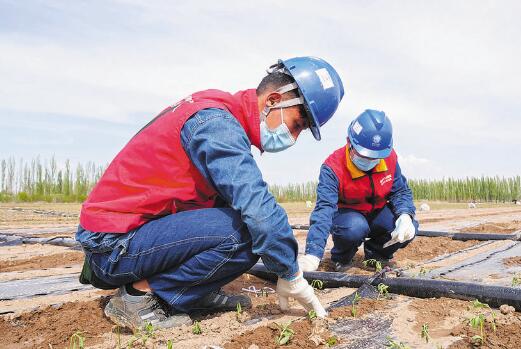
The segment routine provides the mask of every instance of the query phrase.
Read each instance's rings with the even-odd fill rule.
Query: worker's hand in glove
[[[411,240],[415,235],[415,228],[412,222],[412,220],[409,214],[401,214],[398,218],[395,223],[395,228],[391,235],[392,239],[383,245],[384,249],[385,248],[396,243],[402,243],[406,241]]]
[[[290,281],[280,278],[278,279],[276,291],[278,294],[280,307],[283,312],[289,309],[288,304],[288,298],[291,297],[298,301],[307,311],[314,310],[318,317],[325,317],[327,313],[316,296],[313,289],[303,277],[302,271],[299,271],[297,277]]]
[[[302,256],[302,255],[298,257],[298,264],[301,271],[305,272],[316,271],[318,268],[321,259],[313,255],[307,254]]]

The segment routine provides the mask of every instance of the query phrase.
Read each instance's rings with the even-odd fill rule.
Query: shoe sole
[[[115,307],[113,306],[111,301],[109,301],[106,306],[104,310],[104,314],[113,322],[117,325],[121,326],[122,327],[127,327],[133,330],[140,328],[135,326],[129,321],[127,316],[122,312]]]
[[[140,329],[146,325],[137,326],[133,325],[131,320],[129,320],[128,316],[124,313],[112,305],[110,301],[105,308],[104,313],[111,321],[120,326],[129,328],[132,330],[136,330]],[[180,321],[176,324],[172,324],[169,326],[164,326],[164,322],[160,323],[154,324],[154,327],[166,329],[170,328],[179,327],[183,325],[189,325],[193,322],[189,317],[184,321]]]

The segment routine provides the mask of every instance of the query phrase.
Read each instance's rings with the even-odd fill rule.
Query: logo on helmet
[[[374,137],[373,135],[372,141],[372,145],[377,147],[380,146],[381,138],[381,136],[379,135],[375,135]]]

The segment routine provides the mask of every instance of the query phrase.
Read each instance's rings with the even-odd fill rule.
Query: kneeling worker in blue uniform
[[[301,271],[313,271],[317,269],[323,256],[328,236],[331,232],[334,245],[331,251],[331,258],[337,271],[343,272],[350,268],[352,260],[361,244],[364,243],[365,259],[374,259],[386,263],[393,258],[393,254],[400,248],[405,247],[417,234],[418,224],[414,219],[415,211],[412,194],[405,177],[401,173],[396,154],[393,148],[392,123],[383,111],[366,110],[351,123],[348,129],[347,144],[334,152],[327,158],[321,168],[317,190],[317,200],[315,208],[310,217],[310,227],[306,244],[306,254],[298,258]]]

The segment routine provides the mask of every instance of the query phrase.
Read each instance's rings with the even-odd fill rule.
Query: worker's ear
[[[270,107],[272,107],[278,103],[282,100],[282,96],[280,93],[276,92],[273,92],[269,94],[266,99],[266,105]]]

